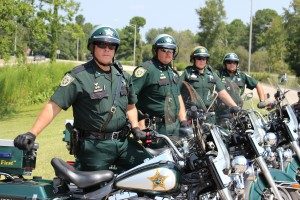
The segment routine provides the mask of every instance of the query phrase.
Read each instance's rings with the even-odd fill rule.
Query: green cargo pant
[[[85,139],[81,142],[79,151],[76,156],[75,168],[82,171],[86,171],[105,170],[109,169],[117,173],[127,170],[136,166],[142,163],[146,159],[152,157],[137,141],[131,138],[125,138],[127,139],[109,140]]]

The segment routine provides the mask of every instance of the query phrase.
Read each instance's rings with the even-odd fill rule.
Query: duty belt
[[[129,134],[129,132],[126,132],[122,130],[121,131],[111,132],[105,133],[107,132],[101,132],[87,131],[81,130],[80,132],[81,138],[86,139],[106,140],[112,140],[125,139]]]

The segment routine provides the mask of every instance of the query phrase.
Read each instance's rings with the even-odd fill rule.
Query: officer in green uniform
[[[218,97],[227,105],[230,107],[237,106],[230,96],[226,91],[223,84],[217,75],[208,64],[208,62],[210,55],[205,47],[201,46],[195,47],[190,56],[190,60],[193,65],[187,66],[181,76],[181,80],[187,82],[193,86],[193,87],[202,99],[204,103],[207,108],[211,105],[213,100],[215,96],[213,95],[214,91],[218,93]],[[215,117],[211,117],[208,121],[215,124]],[[215,111],[215,106],[213,105],[209,111]]]
[[[138,98],[137,107],[144,115],[147,114],[152,121],[156,124],[156,129],[159,133],[169,135],[178,135],[179,127],[188,127],[189,125],[186,119],[185,107],[180,94],[179,81],[179,75],[172,67],[171,62],[176,56],[177,45],[174,38],[167,34],[160,34],[155,38],[152,46],[153,58],[150,60],[145,62],[134,70],[132,77],[134,88]],[[144,120],[140,120],[140,129],[145,128]]]
[[[243,104],[242,100],[241,95],[243,95],[246,87],[252,90],[256,88],[260,101],[264,101],[265,100],[265,96],[264,91],[262,87],[258,82],[258,81],[253,78],[245,73],[240,71],[238,65],[239,67],[239,57],[234,53],[228,53],[223,57],[223,62],[224,68],[220,70],[217,72],[221,80],[224,84],[227,91],[231,96],[233,98],[237,105],[242,106]],[[228,117],[229,112],[228,109],[224,104],[220,103],[217,109],[217,116],[220,120],[218,121],[223,121],[224,117]]]
[[[75,153],[76,161],[75,165],[77,169],[87,171],[109,169],[110,165],[115,165],[120,169],[129,169],[141,163],[150,156],[140,144],[135,139],[128,138],[129,130],[127,123],[128,119],[131,124],[133,134],[139,138],[145,137],[145,133],[138,128],[137,114],[137,110],[135,106],[137,99],[132,87],[132,82],[129,74],[124,72],[116,62],[114,62],[114,57],[120,43],[119,35],[116,30],[108,26],[101,26],[95,28],[91,33],[88,42],[88,48],[91,52],[93,59],[86,63],[77,67],[66,73],[60,85],[42,111],[37,120],[29,132],[17,136],[14,141],[15,146],[22,149],[27,149],[31,147],[36,137],[53,119],[62,109],[65,110],[72,106],[74,119],[74,128],[79,131],[78,149]]]

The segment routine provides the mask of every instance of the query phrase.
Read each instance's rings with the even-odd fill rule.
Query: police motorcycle
[[[299,182],[300,168],[300,163],[299,132],[299,125],[295,111],[292,106],[288,101],[285,95],[288,91],[288,90],[285,91],[280,88],[278,84],[276,85],[277,90],[274,96],[275,100],[266,104],[261,105],[261,107],[268,107],[270,111],[268,114],[268,122],[269,130],[270,134],[273,134],[272,139],[274,141],[274,145],[273,150],[277,152],[275,153],[276,157],[275,164],[277,163],[277,168],[278,168],[290,175]],[[284,84],[287,80],[286,74],[279,76],[280,83]]]
[[[232,192],[228,190],[232,179],[227,172],[230,171],[230,164],[228,152],[217,131],[216,127],[208,125],[204,126],[201,121],[209,113],[198,107],[196,103],[190,109],[189,113],[193,126],[193,131],[182,137],[181,144],[180,141],[174,142],[168,136],[160,134],[154,131],[148,134],[148,141],[157,138],[163,139],[169,147],[153,158],[146,160],[141,164],[120,174],[114,174],[111,170],[91,171],[78,171],[71,165],[59,158],[53,158],[51,162],[56,176],[53,180],[45,180],[40,177],[34,177],[31,179],[24,178],[24,175],[29,175],[35,167],[38,146],[36,143],[33,148],[28,151],[16,149],[13,144],[13,140],[0,140],[0,174],[2,178],[0,181],[0,197],[6,199],[121,199],[139,199],[152,198],[195,199],[215,199],[232,200]]]
[[[266,132],[268,129],[267,121],[257,112],[252,109],[242,109],[230,120],[231,136],[230,141],[228,145],[231,157],[241,155],[246,156],[248,168],[244,172],[244,180],[245,198],[251,195],[251,199],[299,199],[299,194],[297,189],[298,185],[294,178],[288,174],[278,169],[268,168],[268,161],[275,157],[271,148],[275,146],[276,136],[273,132]]]

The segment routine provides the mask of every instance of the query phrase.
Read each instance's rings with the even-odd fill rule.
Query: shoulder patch
[[[63,78],[60,84],[60,86],[66,86],[70,84],[74,79],[74,77],[73,77],[69,74],[67,73]]]
[[[137,77],[141,77],[145,74],[147,70],[142,67],[140,67],[136,69],[134,73],[135,76]]]

